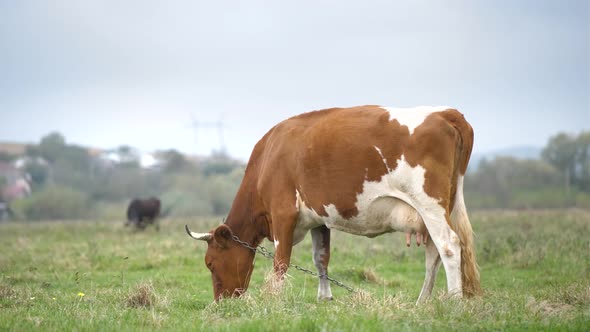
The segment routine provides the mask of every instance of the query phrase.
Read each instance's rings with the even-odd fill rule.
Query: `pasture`
[[[210,275],[203,262],[206,244],[189,239],[183,228],[186,222],[193,230],[206,231],[218,223],[220,219],[163,220],[160,233],[149,227],[145,232],[135,232],[117,222],[98,221],[9,223],[0,224],[0,330],[21,331],[167,330],[180,331],[351,331],[442,330],[587,330],[590,326],[590,212],[578,210],[565,211],[491,212],[471,212],[471,219],[476,235],[476,244],[485,296],[464,301],[444,299],[446,285],[443,267],[439,272],[433,299],[420,307],[415,305],[424,277],[424,253],[422,247],[406,248],[403,233],[389,234],[372,239],[357,237],[333,231],[330,276],[357,290],[352,293],[333,284],[334,301],[316,302],[317,279],[292,268],[282,293],[270,293],[265,280],[273,263],[258,254],[250,288],[244,297],[213,303]],[[293,263],[314,270],[311,258],[310,236],[294,248]],[[270,251],[272,245],[266,240],[264,244]]]

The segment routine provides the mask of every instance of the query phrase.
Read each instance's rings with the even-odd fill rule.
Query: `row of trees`
[[[118,156],[117,163],[104,158],[104,154],[90,153],[86,148],[66,143],[65,137],[58,133],[52,133],[43,138],[40,142],[27,148],[24,168],[31,176],[33,193],[30,197],[12,202],[11,206],[17,218],[25,220],[99,218],[124,219],[126,204],[134,197],[159,196],[162,200],[165,211],[169,209],[172,216],[222,215],[228,212],[244,172],[244,165],[223,154],[215,154],[211,157],[193,160],[174,150],[160,151],[155,154],[160,163],[156,168],[141,168],[139,157],[130,146],[122,146],[112,151]],[[504,157],[481,161],[477,168],[469,171],[465,181],[465,194],[469,208],[527,208],[590,207],[590,132],[583,132],[578,135],[559,134],[551,138],[542,152],[540,159],[528,160]],[[8,156],[0,156],[5,161]]]
[[[561,133],[551,138],[541,154],[541,159],[535,160],[526,160],[507,157],[499,157],[491,161],[485,160],[481,161],[475,170],[468,172],[465,182],[466,199],[469,206],[477,208],[532,208],[577,207],[590,207],[590,132],[583,132],[578,135],[570,135]]]
[[[139,197],[157,196],[161,198],[164,210],[170,210],[171,216],[222,215],[228,211],[243,175],[244,165],[223,154],[215,154],[211,157],[192,160],[175,150],[158,151],[154,154],[159,162],[155,167],[147,168],[141,166],[140,157],[131,146],[122,146],[108,153],[117,157],[115,162],[107,157],[107,153],[94,152],[80,146],[66,143],[65,137],[58,133],[51,133],[41,139],[40,143],[27,147],[24,168],[31,176],[33,194],[28,198],[12,202],[11,206],[17,218],[28,220],[47,219],[103,218],[124,219],[127,204],[132,198]]]
[[[590,132],[583,132],[576,136],[568,135],[563,133],[551,138],[547,146],[542,153],[543,160],[554,166],[557,170],[561,172],[566,190],[569,190],[571,185],[575,188],[586,192],[590,191]]]

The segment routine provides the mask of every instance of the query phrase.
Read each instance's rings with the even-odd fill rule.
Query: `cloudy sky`
[[[277,122],[296,114],[322,108],[368,104],[402,107],[425,105],[451,105],[461,110],[476,130],[475,153],[523,145],[544,146],[550,136],[562,131],[574,133],[590,129],[590,12],[588,0],[486,1],[388,1],[254,1],[109,1],[22,1],[0,1],[0,141],[35,142],[51,131],[61,132],[68,142],[110,149],[124,144],[147,150],[174,148],[187,153],[207,154],[221,145],[215,123],[223,122],[223,141],[229,153],[246,161],[256,141]]]

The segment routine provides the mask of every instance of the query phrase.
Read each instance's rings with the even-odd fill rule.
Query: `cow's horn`
[[[188,225],[185,225],[185,229],[188,235],[197,240],[201,240],[206,241],[210,240],[212,238],[212,234],[210,233],[197,233],[190,231]]]

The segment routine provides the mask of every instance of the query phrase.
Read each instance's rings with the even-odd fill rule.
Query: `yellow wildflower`
[[[86,295],[84,293],[80,292],[78,294],[79,297],[83,297]]]

